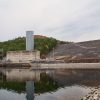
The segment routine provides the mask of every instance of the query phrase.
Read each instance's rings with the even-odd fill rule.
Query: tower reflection
[[[27,95],[26,96],[27,100],[34,100],[34,81],[27,81],[26,84],[26,91]]]

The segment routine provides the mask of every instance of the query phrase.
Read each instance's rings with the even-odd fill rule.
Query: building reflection
[[[26,70],[15,69],[13,70],[4,70],[2,71],[0,76],[3,76],[1,78],[3,83],[4,82],[10,83],[11,81],[12,87],[14,90],[13,86],[13,82],[17,82],[19,83],[15,85],[20,85],[18,84],[22,85],[21,82],[22,84],[23,82],[23,85],[25,84],[24,83],[25,81],[26,85],[25,83],[26,87],[26,100],[34,100],[34,83],[35,81],[39,81],[40,79],[40,73],[42,72],[38,71],[34,71]],[[19,89],[23,89],[23,88],[25,86],[22,86],[22,88],[21,88]]]
[[[40,79],[40,73],[42,72],[38,71],[34,71],[26,70],[15,69],[13,70],[6,70],[2,72],[3,76],[6,76],[6,81],[10,82],[10,81],[25,82],[26,82],[26,99],[29,100],[34,100],[34,81],[39,81]]]
[[[27,81],[26,84],[26,96],[27,100],[34,100],[34,81]]]
[[[14,70],[9,70],[3,71],[3,75],[7,76],[6,77],[6,80],[9,81],[13,81],[26,82],[27,80],[31,80],[38,81],[40,80],[40,73],[42,72],[38,71],[32,71],[25,69],[27,70],[23,69],[12,69]]]

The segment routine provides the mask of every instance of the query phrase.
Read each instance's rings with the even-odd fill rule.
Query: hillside
[[[48,57],[52,56],[54,53],[55,59],[57,57],[64,56],[74,58],[87,58],[100,57],[100,40],[94,40],[92,41],[88,41],[75,43],[65,44],[58,44],[54,50],[48,54]]]
[[[70,42],[59,41],[53,38],[51,38],[44,36],[38,35],[33,36],[36,38],[34,39],[35,45],[34,43],[35,50],[39,50],[41,53],[41,58],[49,57],[48,58],[55,56],[53,57],[57,58],[61,58],[63,57],[68,59],[71,58],[69,59],[82,58],[96,58],[100,57],[100,40],[87,41],[83,42],[74,43]],[[0,49],[4,48],[3,49],[4,51],[4,55],[6,55],[6,52],[9,51],[14,51],[25,50],[26,46],[25,45],[26,41],[25,37],[21,37],[11,40],[3,42],[0,42]]]
[[[57,40],[53,38],[49,38],[44,36],[38,35],[33,36],[35,37],[34,41],[35,45],[34,43],[35,49],[35,50],[39,50],[41,53],[41,57],[43,57],[49,53],[52,49],[53,48],[57,45]],[[25,37],[21,37],[11,40],[3,42],[0,42],[0,51],[3,47],[4,53],[5,56],[6,54],[6,52],[9,51],[14,51],[25,50],[26,48],[26,44],[25,46],[26,41]]]

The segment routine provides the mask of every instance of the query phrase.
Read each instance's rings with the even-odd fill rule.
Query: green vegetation
[[[45,74],[47,73],[41,73],[40,77],[40,81],[36,81],[34,82],[35,86],[35,93],[41,93],[48,92],[56,90],[59,86],[58,86],[57,82],[56,82],[47,75]],[[3,88],[4,89],[11,90],[15,91],[19,93],[27,91],[26,90],[26,82],[22,82],[12,81],[6,81],[6,79],[2,79],[4,80],[0,79],[0,89]],[[3,78],[5,78],[4,76]]]
[[[48,92],[56,90],[59,86],[57,83],[58,82],[55,82],[52,78],[47,75],[45,74],[47,73],[42,73],[40,77],[40,81],[36,82],[35,83],[35,92],[38,93]]]
[[[24,82],[8,82],[6,81],[2,82],[1,80],[0,84],[0,88],[6,89],[9,90],[13,90],[19,93],[20,93],[25,91],[25,87],[26,83]]]
[[[43,57],[49,53],[57,44],[57,40],[53,38],[35,38],[34,42],[35,40],[35,50],[39,50],[41,53],[41,57]],[[3,49],[4,51],[4,55],[6,55],[6,52],[9,51],[14,51],[25,50],[25,46],[26,48],[25,43],[25,37],[20,37],[18,38],[4,42],[0,42],[0,49],[4,48]]]
[[[53,38],[36,38],[35,41],[35,49],[40,51],[41,53],[41,57],[43,57],[44,59],[45,55],[47,55],[57,44],[57,40]]]

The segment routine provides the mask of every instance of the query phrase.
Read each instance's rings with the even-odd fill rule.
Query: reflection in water
[[[34,100],[34,82],[32,81],[27,81],[26,84],[26,91],[27,95],[26,96],[27,100]]]
[[[2,71],[1,76],[2,76],[1,78],[2,82],[0,82],[0,88],[7,89],[8,91],[10,90],[11,92],[11,90],[15,91],[19,94],[23,92],[26,92],[26,99],[29,100],[34,100],[34,90],[35,90],[37,94],[38,92],[41,93],[45,92],[52,91],[58,88],[57,84],[48,76],[47,76],[46,72],[42,71],[37,71],[21,70],[16,69],[14,70],[6,70]],[[26,91],[25,89],[26,86]],[[49,74],[49,71],[48,72]],[[37,88],[34,88],[35,87]]]
[[[53,80],[55,80],[59,85],[66,86],[81,85],[94,87],[95,86],[99,86],[100,84],[100,76],[99,78],[100,74],[100,70],[69,70],[63,69],[65,70],[58,70],[48,74],[49,76],[53,78]]]
[[[16,96],[14,97],[16,98],[20,97],[20,96],[22,92],[24,96],[22,97],[25,99],[21,99],[19,98],[18,100],[79,100],[84,96],[90,91],[90,88],[94,88],[96,86],[100,85],[100,70],[65,70],[67,69],[60,70],[40,71],[41,70],[35,71],[23,70],[13,69],[15,70],[10,70],[2,71],[2,73],[0,73],[0,89],[1,87],[0,92],[0,100],[17,100],[15,99],[10,97],[12,96],[7,95],[5,95],[9,97],[6,99],[1,99],[4,98],[1,92],[4,90],[1,89],[4,89],[6,92],[3,93],[9,92],[8,93],[9,95],[12,89],[12,94]],[[42,94],[34,97],[34,90],[36,94],[37,93],[39,93]],[[66,87],[64,88],[57,89],[60,87]],[[48,93],[46,92],[50,92],[51,90],[52,92],[53,93]],[[56,92],[54,92],[52,91],[56,90]],[[45,91],[46,93],[44,93]]]
[[[21,69],[16,69],[12,70],[7,70],[4,72],[2,73],[6,76],[6,80],[11,81],[24,81],[24,82],[28,80],[32,80],[39,81],[40,79],[40,73],[42,72],[38,71],[32,71],[23,69],[19,70]]]
[[[3,75],[2,80],[4,81],[0,82],[0,87],[5,88],[16,91],[16,92],[21,93],[19,92],[24,92],[25,90],[26,85],[25,87],[25,85],[27,81],[34,81],[34,84],[36,88],[35,87],[35,92],[37,93],[41,93],[45,92],[52,91],[58,88],[58,86],[56,82],[45,73],[47,72],[41,71],[31,71],[28,73],[27,73],[28,71],[23,71],[23,69],[21,73],[21,71],[16,71],[14,70],[10,71],[6,70],[8,71],[4,74],[3,72],[2,77]],[[15,71],[15,75],[14,73]]]

